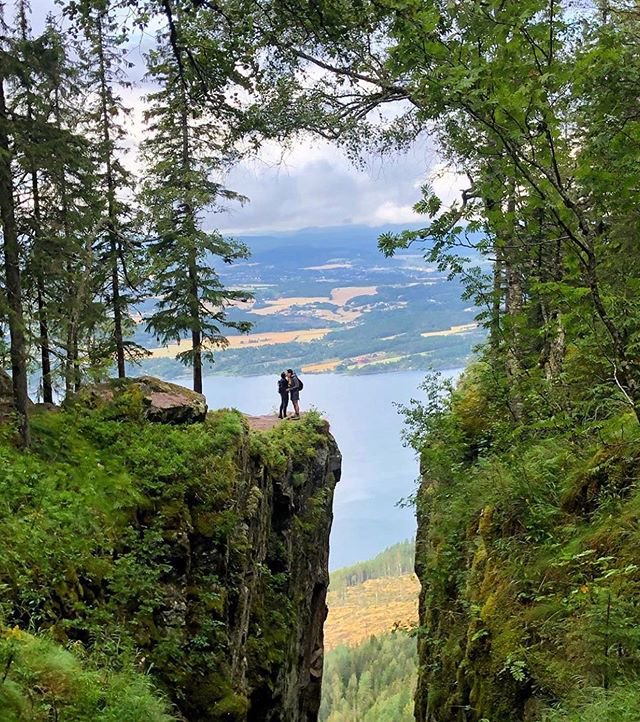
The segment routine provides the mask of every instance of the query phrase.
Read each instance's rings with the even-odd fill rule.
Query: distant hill
[[[328,651],[342,645],[355,645],[367,639],[372,635],[380,635],[396,628],[409,629],[417,625],[419,584],[416,576],[412,573],[394,577],[386,577],[368,580],[361,584],[336,591],[330,591],[328,597],[329,614],[325,626],[325,646]]]
[[[243,242],[255,253],[263,251],[303,245],[307,248],[321,249],[325,252],[337,248],[348,248],[352,249],[356,246],[368,245],[371,249],[377,251],[377,239],[383,232],[400,232],[407,229],[412,230],[420,228],[422,224],[393,224],[377,227],[356,225],[344,226],[312,227],[291,231],[284,231],[271,234],[248,234],[238,238]]]
[[[340,569],[332,573],[328,597],[329,614],[325,626],[325,646],[328,651],[342,644],[353,645],[359,643],[373,635],[379,635],[396,628],[409,628],[417,624],[417,610],[419,587],[417,579],[413,571],[415,547],[414,540],[407,540],[387,548],[373,559]]]
[[[353,587],[369,580],[390,577],[398,577],[413,573],[414,566],[415,544],[414,540],[406,540],[389,547],[372,559],[347,567],[337,570],[331,574],[331,582],[330,591],[336,592],[348,587]]]
[[[389,547],[372,559],[332,572],[327,601],[329,612],[325,626],[325,648],[330,651],[341,644],[356,645],[374,634],[382,634],[396,628],[409,628],[417,625],[419,581],[413,571],[413,561],[415,553],[415,541],[407,540]]]

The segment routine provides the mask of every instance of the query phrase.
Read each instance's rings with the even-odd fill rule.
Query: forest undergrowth
[[[444,719],[458,719],[452,709],[467,708],[470,718],[502,722],[525,719],[556,720],[597,720],[638,719],[638,679],[640,656],[640,579],[637,551],[640,540],[640,429],[635,415],[613,404],[601,418],[559,414],[517,425],[501,411],[505,391],[496,388],[490,363],[481,361],[468,369],[458,387],[442,394],[437,385],[424,385],[433,405],[428,409],[417,403],[406,409],[410,442],[421,451],[423,481],[416,500],[420,525],[416,556],[417,570],[422,584],[421,625],[418,630],[420,665],[418,704]]]

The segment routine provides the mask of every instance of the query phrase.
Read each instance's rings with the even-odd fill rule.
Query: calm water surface
[[[336,488],[331,545],[330,567],[334,569],[373,557],[387,546],[413,536],[416,525],[413,509],[399,508],[396,503],[413,492],[418,474],[418,463],[413,451],[403,446],[401,435],[403,424],[393,402],[406,403],[412,398],[424,398],[418,387],[426,374],[422,372],[401,372],[376,375],[352,376],[329,374],[303,376],[305,386],[301,394],[301,411],[315,407],[328,419],[343,456],[342,480]],[[204,379],[204,391],[210,408],[231,407],[252,415],[275,413],[279,403],[276,376],[242,377],[211,376]],[[460,370],[443,371],[444,376],[453,377],[459,375]],[[188,385],[190,380],[184,379],[182,383]]]

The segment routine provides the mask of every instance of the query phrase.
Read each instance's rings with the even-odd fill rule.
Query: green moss
[[[249,701],[245,696],[234,693],[230,693],[222,699],[214,704],[212,710],[213,718],[230,722],[234,720],[240,720],[244,719],[249,707]]]
[[[468,709],[470,721],[540,719],[542,707],[564,699],[571,711],[576,691],[585,686],[622,684],[636,675],[640,649],[640,619],[637,550],[640,544],[640,492],[637,481],[640,470],[640,432],[637,422],[626,412],[599,423],[552,418],[508,429],[502,422],[491,380],[476,369],[447,401],[442,396],[428,414],[411,410],[415,430],[411,437],[420,450],[425,481],[417,498],[420,533],[417,543],[417,565],[425,592],[418,699],[431,716],[444,722],[458,720],[456,709]],[[473,418],[479,408],[484,418]],[[583,719],[564,715],[556,719]]]
[[[163,687],[188,717],[227,720],[243,719],[248,700],[234,688],[230,667],[232,641],[227,626],[254,564],[248,522],[260,527],[264,510],[264,471],[278,483],[291,482],[291,469],[297,493],[306,494],[303,479],[320,447],[326,444],[326,423],[311,413],[299,423],[283,424],[269,433],[251,433],[240,413],[224,410],[209,414],[205,422],[188,426],[169,426],[144,422],[141,395],[124,385],[113,404],[76,404],[56,413],[35,412],[32,419],[33,445],[29,454],[16,449],[11,428],[0,425],[0,621],[48,634],[74,651],[43,641],[61,657],[57,667],[62,686],[74,675],[91,681],[100,710],[75,717],[69,712],[82,696],[76,686],[56,693],[68,721],[130,722],[162,720],[163,701],[154,693],[151,682]],[[258,570],[256,598],[251,611],[251,641],[247,649],[252,684],[269,687],[283,666],[295,620],[288,575],[282,571],[291,561],[287,537],[275,532],[268,541],[268,560]],[[33,655],[0,686],[0,720],[41,719],[24,716],[24,704],[30,711],[33,684],[43,685],[28,670],[47,660],[38,635],[33,642]],[[310,536],[316,532],[329,497],[316,495],[310,501],[304,523]],[[108,717],[111,696],[117,692],[130,708]],[[47,696],[42,720],[48,719],[52,703]],[[63,661],[70,668],[62,675]]]
[[[3,671],[3,679],[0,685],[0,718],[5,722],[46,722],[52,719],[60,719],[66,722],[167,722],[176,719],[168,712],[168,706],[157,691],[151,685],[148,677],[139,673],[130,665],[118,671],[93,669],[91,660],[65,649],[46,638],[31,635],[16,629],[0,629],[0,667]]]

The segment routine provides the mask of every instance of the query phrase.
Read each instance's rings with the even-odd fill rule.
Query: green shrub
[[[5,722],[47,722],[53,718],[64,722],[168,722],[177,719],[168,712],[168,706],[148,678],[131,668],[117,672],[92,667],[91,661],[61,647],[49,639],[31,635],[15,629],[0,629],[0,668],[3,672],[0,688],[0,718]]]

